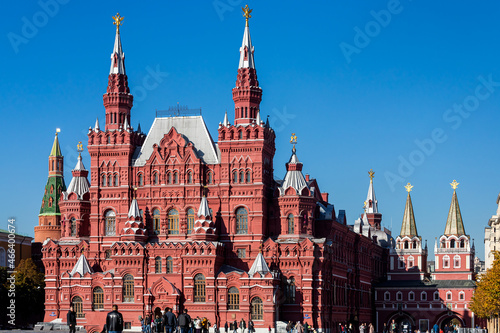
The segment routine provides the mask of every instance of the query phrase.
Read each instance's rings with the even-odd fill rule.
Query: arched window
[[[93,309],[95,310],[104,308],[103,301],[103,294],[104,296],[103,289],[100,287],[95,287],[93,290]]]
[[[172,257],[168,256],[166,259],[166,273],[169,274],[173,273],[173,261]]]
[[[157,274],[162,272],[162,261],[161,257],[157,256],[155,259],[155,273],[157,273]]]
[[[105,215],[105,230],[106,236],[115,236],[116,232],[115,221],[115,212],[112,210],[108,210]]]
[[[101,186],[104,187],[107,185],[106,179],[106,175],[104,173],[101,177]]]
[[[400,292],[397,292],[396,296],[396,300],[398,301],[402,301],[402,292],[398,291]]]
[[[74,217],[73,216],[70,220],[70,234],[71,232],[70,236],[72,237],[76,237],[77,236],[76,233],[76,221]]]
[[[172,184],[172,175],[169,171],[167,174],[167,184]]]
[[[446,297],[447,300],[452,300],[452,294],[449,290],[449,292],[447,292]]]
[[[110,175],[109,173],[108,178],[109,187],[112,187],[113,185],[113,177],[111,173]]]
[[[190,208],[187,213],[187,234],[191,234],[194,226],[195,214],[193,209],[191,208]]]
[[[115,174],[114,177],[114,186],[117,186],[115,187],[119,186],[119,178],[118,174]]]
[[[464,292],[460,292],[459,295],[459,300],[464,300],[465,298],[465,293]]]
[[[109,249],[105,251],[105,259],[111,259],[111,249],[110,251]]]
[[[187,174],[187,182],[188,184],[192,184],[193,180],[192,177],[192,173],[190,170]]]
[[[386,291],[384,294],[384,299],[385,301],[389,301],[390,299],[390,292]]]
[[[232,173],[232,181],[233,183],[237,183],[237,179],[238,175],[237,177],[238,174],[236,170],[235,169]]]
[[[212,184],[213,180],[213,176],[212,172],[208,172],[207,178],[207,182],[208,184]]]
[[[412,256],[410,256],[407,261],[407,267],[408,269],[413,268],[414,264],[414,257]]]
[[[404,249],[408,249],[409,247],[409,245],[407,239],[404,243]]]
[[[251,181],[251,175],[250,171],[247,171],[246,174],[246,183],[250,183]]]
[[[205,302],[205,294],[206,296],[205,289],[205,278],[203,274],[199,273],[194,278],[194,302]]]
[[[451,239],[450,242],[450,248],[455,248],[455,239]]]
[[[245,179],[244,175],[244,171],[241,171],[240,174],[240,178],[239,182],[242,183],[244,183]]]
[[[417,242],[415,239],[413,242],[413,249],[416,249],[417,247]]]
[[[464,248],[465,246],[465,241],[466,240],[462,239],[460,241],[460,248]]]
[[[294,222],[294,216],[293,214],[289,214],[287,218],[288,230],[287,234],[294,234],[295,225]]]
[[[153,179],[154,185],[158,185],[159,183],[159,179],[158,172],[155,172],[153,176]]]
[[[173,177],[173,183],[176,184],[178,183],[178,173],[176,172],[174,172]]]
[[[177,210],[175,209],[171,209],[168,213],[168,234],[179,234],[179,214]]]
[[[247,234],[248,230],[248,214],[246,209],[244,208],[239,208],[236,212],[236,233],[239,234]]]
[[[143,176],[144,175],[140,174],[138,176],[138,184],[139,186],[143,186]]]
[[[228,291],[228,310],[239,310],[239,290],[235,287],[230,287]]]
[[[76,318],[84,318],[83,309],[83,305],[82,298],[78,296],[74,296],[76,297],[73,297],[72,302],[71,302],[74,308],[74,310],[76,313]]]
[[[427,299],[427,293],[423,291],[422,293],[421,291],[421,301],[426,301]]]
[[[52,207],[53,202],[53,198],[51,197],[50,196],[48,206],[49,208]]]
[[[443,268],[449,268],[449,255],[448,257],[447,255],[443,257]]]
[[[296,289],[295,280],[293,277],[287,280],[286,289],[286,300],[285,300],[287,304],[295,304],[295,297]]]
[[[461,260],[460,256],[456,255],[455,257],[454,255],[454,268],[460,268],[461,266]]]
[[[153,214],[153,229],[156,235],[160,233],[160,212],[158,209],[154,209]]]
[[[5,267],[6,265],[6,250],[2,247],[0,247],[0,267]]]
[[[122,289],[123,297],[123,302],[134,302],[134,279],[132,275],[130,274],[126,274],[123,278],[123,291]]]
[[[434,293],[434,300],[436,301],[440,299],[440,296],[438,291],[437,291],[435,292]]]
[[[414,292],[410,291],[412,292],[409,292],[408,296],[408,300],[410,301],[414,301],[415,297]]]
[[[254,320],[263,320],[263,304],[262,299],[258,297],[254,297],[251,301],[251,319]]]

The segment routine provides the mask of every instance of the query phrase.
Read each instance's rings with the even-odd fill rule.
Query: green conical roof
[[[400,235],[402,237],[407,236],[411,238],[411,237],[418,236],[417,229],[415,221],[414,212],[411,199],[410,193],[408,192],[405,208],[403,220]]]
[[[54,141],[50,155],[51,156],[62,156],[62,155],[58,139],[58,137],[57,133],[56,133]]]
[[[465,235],[465,231],[463,223],[460,209],[456,192],[455,188],[454,190],[451,203],[447,220],[444,235]]]

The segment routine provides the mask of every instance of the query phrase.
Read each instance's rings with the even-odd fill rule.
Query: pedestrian
[[[397,333],[397,326],[394,319],[393,318],[391,325],[391,333]],[[436,324],[435,326],[437,326]],[[437,331],[435,332],[437,333]]]
[[[74,310],[74,308],[72,304],[67,314],[67,324],[69,327],[69,329],[70,333],[75,333],[76,329],[76,313]]]
[[[298,320],[295,327],[295,328],[297,332],[298,333],[304,333],[304,328],[300,322]]]
[[[151,317],[148,315],[147,314],[144,320],[145,322],[145,333],[151,333]]]
[[[224,333],[228,333],[228,323],[226,320],[224,327]]]
[[[368,326],[369,330],[368,329],[369,333],[374,333],[374,327],[371,322],[370,324],[369,322],[369,328]]]
[[[233,331],[234,333],[238,333],[237,330],[238,328],[238,324],[236,320],[234,320],[233,325]]]
[[[107,314],[106,321],[106,331],[109,333],[121,333],[123,330],[123,319],[122,315],[119,311],[118,313],[118,308],[117,304],[112,306],[112,311]]]
[[[286,328],[286,332],[288,333],[292,333],[292,324],[290,320],[287,324]],[[250,321],[249,323],[249,330],[250,328]]]
[[[194,324],[195,333],[201,333],[202,329],[202,322],[200,318],[198,317],[197,317]]]
[[[155,332],[158,333],[163,333],[163,329],[162,320],[159,315],[156,315],[155,322]]]
[[[201,320],[202,332],[203,333],[207,333],[209,332],[209,328],[211,325],[211,324],[207,318],[205,317]]]
[[[141,325],[141,332],[144,333],[145,333],[145,329],[144,320],[142,316],[140,314],[138,318],[138,319]]]
[[[244,319],[242,318],[240,322],[240,325],[241,333],[245,333],[246,325],[246,323]]]
[[[173,332],[177,326],[177,319],[175,315],[174,313],[173,315],[172,309],[167,307],[165,313],[163,317],[163,321],[165,326],[165,333],[173,333]]]
[[[214,330],[214,333],[221,333],[219,332],[219,328],[216,322],[213,326]]]
[[[180,333],[188,333],[189,330],[191,325],[191,319],[189,315],[188,314],[188,310],[186,309],[184,309],[182,314],[179,315],[178,320],[178,324],[180,329]]]
[[[253,333],[255,332],[254,325],[253,321],[250,319],[249,318],[248,327],[248,331],[249,333]]]
[[[382,333],[388,333],[388,330],[387,323],[384,323]]]

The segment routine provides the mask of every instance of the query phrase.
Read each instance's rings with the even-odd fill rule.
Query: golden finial
[[[80,140],[79,143],[77,145],[77,150],[79,153],[83,152],[84,149],[83,148],[82,142]]]
[[[403,187],[405,187],[407,192],[409,193],[413,190],[411,189],[415,186],[413,186],[409,183],[408,182],[406,186]]]
[[[375,172],[371,169],[370,170],[368,173],[371,181],[373,180]]]
[[[137,192],[138,188],[136,187],[134,187],[133,190],[134,191],[133,194],[134,192],[133,197],[135,200],[137,197]]]
[[[56,128],[56,137],[61,130],[60,129],[60,128]]]
[[[119,27],[124,23],[120,22],[124,19],[124,17],[120,17],[119,13],[117,13],[116,16],[114,16],[112,17],[114,21],[113,24],[116,25],[116,32],[119,33]]]
[[[244,7],[242,7],[243,15],[246,19],[246,24],[247,28],[249,26],[248,22],[249,18],[253,17],[250,15],[252,11],[252,9],[249,9],[248,4]]]
[[[452,183],[450,183],[450,184],[455,191],[456,189],[460,183],[459,183],[455,180],[454,179]]]
[[[292,133],[290,141],[291,144],[293,144],[293,148],[292,150],[294,154],[295,152],[295,144],[297,144],[297,137],[295,133]]]
[[[368,202],[364,201],[363,210],[367,211],[366,210],[366,207],[367,203]]]

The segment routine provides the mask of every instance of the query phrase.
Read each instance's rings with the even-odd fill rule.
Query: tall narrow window
[[[239,182],[242,183],[244,183],[245,180],[244,175],[244,171],[241,171],[240,174],[240,178]]]
[[[157,256],[155,259],[155,273],[157,273],[157,274],[162,272],[162,261],[161,257]]]
[[[93,309],[95,310],[104,308],[103,303],[103,294],[104,296],[103,289],[100,287],[95,287],[93,290]]]
[[[248,214],[246,209],[244,208],[239,208],[236,212],[236,233],[239,234],[247,234],[248,230]]]
[[[160,211],[157,209],[156,208],[153,212],[153,229],[156,234],[159,234],[160,232]]]
[[[286,291],[286,303],[289,304],[295,304],[295,299],[296,289],[295,280],[293,277],[287,280]]]
[[[113,178],[111,174],[109,174],[108,177],[109,186],[112,187],[113,185]]]
[[[460,248],[464,248],[465,247],[465,243],[464,239],[461,239],[460,242]]]
[[[172,184],[172,175],[169,171],[167,174],[167,184]]]
[[[122,294],[123,292],[123,302],[134,302],[134,279],[132,275],[130,274],[126,274],[123,278],[123,289]]]
[[[117,186],[115,187],[119,186],[119,179],[118,174],[115,174],[114,177],[114,186]]]
[[[70,231],[71,233],[71,237],[75,237],[77,236],[76,233],[76,220],[73,216],[70,221],[71,225],[70,226],[71,230]]]
[[[154,185],[158,185],[159,183],[159,179],[158,172],[155,172],[153,177]]]
[[[237,171],[235,169],[232,173],[232,181],[233,183],[237,183],[238,175]]]
[[[106,175],[104,173],[101,177],[101,186],[104,187],[107,185],[106,179]]]
[[[72,304],[76,313],[76,318],[84,318],[82,297],[76,296],[72,298]]]
[[[176,184],[178,183],[178,173],[176,172],[174,172],[173,177],[173,183]]]
[[[195,214],[193,209],[191,208],[190,208],[187,213],[187,234],[191,234],[194,226]]]
[[[455,240],[453,239],[451,239],[450,244],[450,248],[455,248]]]
[[[235,287],[230,287],[228,291],[228,310],[239,310],[239,290]]]
[[[115,236],[116,232],[115,221],[115,212],[111,210],[108,210],[105,215],[105,230],[106,236]]]
[[[205,302],[205,294],[206,296],[205,289],[205,279],[204,275],[200,273],[201,274],[197,274],[194,278],[195,289],[194,290],[194,302]]]
[[[256,297],[251,300],[251,319],[254,320],[263,320],[263,303],[261,298],[257,297]]]
[[[250,171],[247,171],[246,174],[246,183],[251,183],[251,175]]]
[[[171,209],[168,213],[168,233],[171,234],[179,234],[179,214],[177,210],[175,209]]]
[[[140,174],[138,176],[138,182],[139,186],[143,186],[143,176],[144,175]]]
[[[212,172],[208,172],[207,181],[208,184],[212,184],[213,180],[213,177]]]
[[[289,214],[287,218],[288,226],[288,234],[294,234],[295,225],[294,222],[294,216],[293,214]]]
[[[192,176],[192,172],[190,170],[187,174],[187,182],[188,184],[192,184],[193,180]]]
[[[172,257],[168,256],[166,259],[166,273],[169,274],[173,273],[173,261]]]

